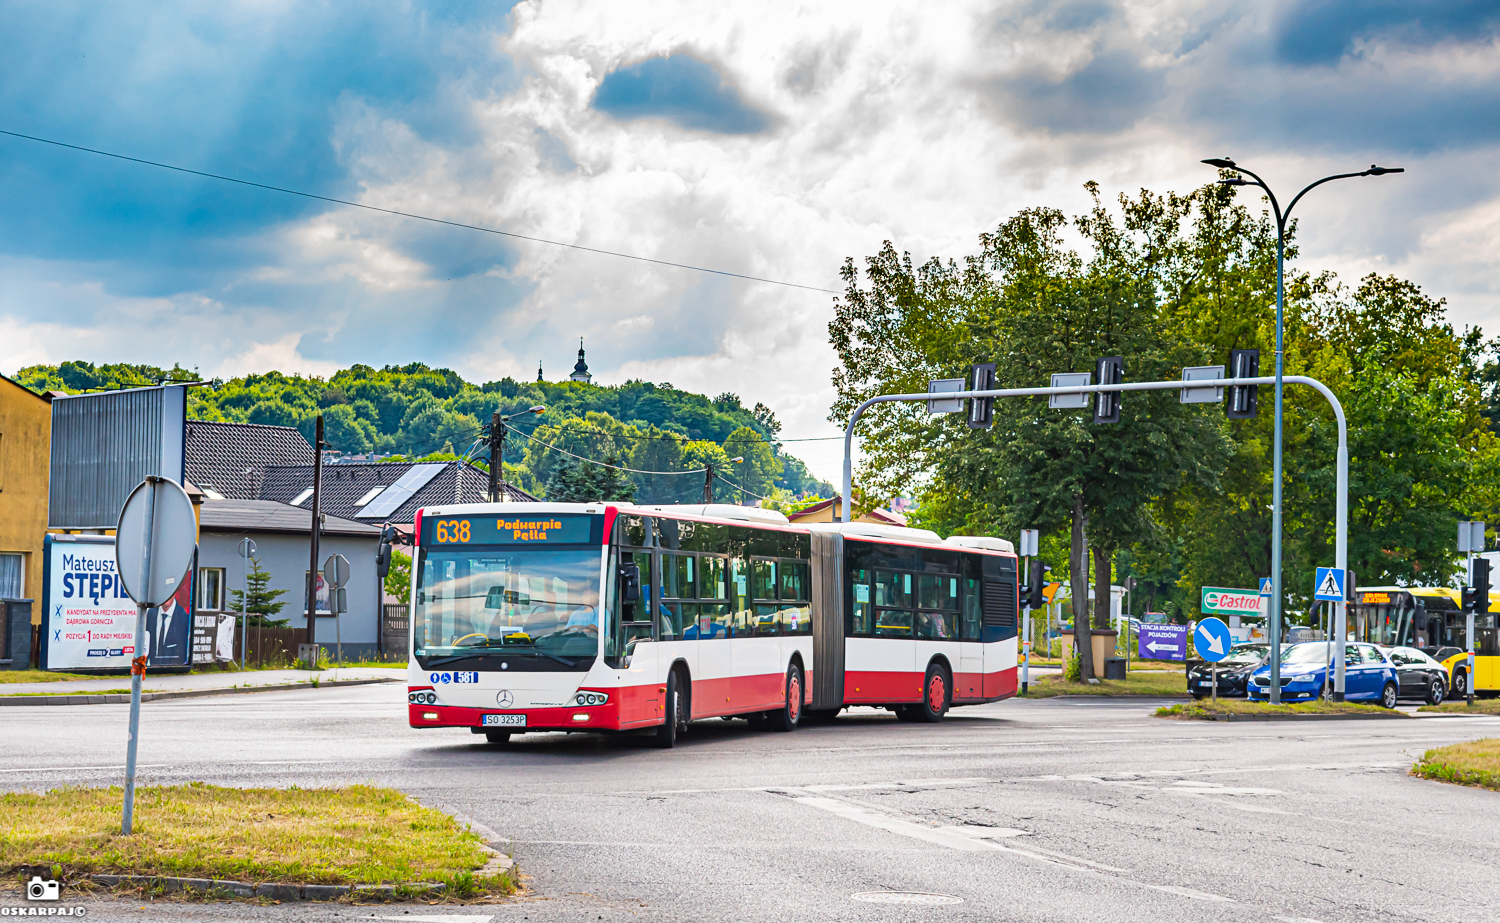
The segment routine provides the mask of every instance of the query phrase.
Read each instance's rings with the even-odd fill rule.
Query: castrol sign
[[[1200,610],[1206,614],[1255,615],[1260,613],[1262,599],[1257,590],[1210,587],[1203,587]]]

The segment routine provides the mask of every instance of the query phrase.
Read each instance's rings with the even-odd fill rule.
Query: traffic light
[[[1093,420],[1094,424],[1109,424],[1118,423],[1120,419],[1121,391],[1096,392]],[[1116,356],[1097,359],[1095,381],[1100,385],[1123,384],[1123,357]]]
[[[1256,416],[1258,408],[1258,385],[1231,385],[1227,387],[1226,415],[1228,419],[1250,419]],[[1229,379],[1259,377],[1259,359],[1260,351],[1256,349],[1236,349],[1231,351],[1228,374]]]
[[[1465,609],[1477,615],[1484,615],[1490,612],[1490,560],[1483,558],[1475,558],[1472,564],[1472,589],[1465,589]],[[1472,599],[1468,596],[1472,592]]]
[[[1030,571],[1028,578],[1026,606],[1032,611],[1039,611],[1045,607],[1044,582],[1045,565],[1039,560],[1033,559],[1030,563]]]
[[[994,398],[969,398],[968,425],[972,428],[987,428],[992,426]],[[982,363],[971,366],[971,390],[978,391],[995,389],[995,363]]]

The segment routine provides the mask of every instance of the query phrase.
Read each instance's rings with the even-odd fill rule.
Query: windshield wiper
[[[476,652],[450,656],[436,659],[431,661],[427,664],[426,669],[455,662],[485,656],[484,649],[476,649]]]
[[[463,660],[490,655],[497,651],[505,651],[504,646],[496,646],[486,645],[481,647],[475,647],[472,653],[453,655],[430,661],[426,668],[430,668]],[[547,652],[533,649],[531,653],[554,660],[570,668],[577,666],[577,660],[569,660]],[[512,648],[511,654],[520,654]]]

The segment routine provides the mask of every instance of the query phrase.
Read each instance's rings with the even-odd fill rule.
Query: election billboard
[[[44,623],[42,654],[46,670],[127,670],[136,652],[135,630],[137,607],[127,594],[117,574],[114,538],[105,536],[49,535],[45,538],[43,607]],[[167,667],[189,664],[192,623],[192,568],[172,598],[159,609],[148,610],[146,646],[148,666]]]

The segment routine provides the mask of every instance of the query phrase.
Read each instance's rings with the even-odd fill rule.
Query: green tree
[[[404,606],[410,604],[411,572],[412,558],[392,547],[390,563],[384,582],[384,590],[386,594],[396,597]]]
[[[287,604],[279,598],[286,595],[287,591],[269,589],[270,574],[262,569],[259,557],[251,557],[251,570],[247,574],[247,587],[245,591],[231,589],[231,604],[234,611],[246,613],[246,625],[279,628],[288,626],[290,620],[274,618]]]
[[[751,499],[769,496],[781,474],[783,466],[771,446],[759,432],[749,426],[742,426],[731,433],[722,446],[728,457],[744,457],[744,462],[733,466],[733,472],[726,472],[726,477],[748,491]]]
[[[841,393],[835,419],[872,394],[922,388],[928,378],[961,376],[971,362],[994,360],[1001,387],[1035,386],[1053,372],[1091,370],[1097,356],[1127,355],[1126,377],[1139,380],[1159,378],[1202,357],[1165,325],[1151,280],[1139,271],[1140,247],[1097,205],[1073,223],[1091,249],[1086,258],[1063,245],[1067,220],[1054,209],[1029,209],[982,238],[982,253],[959,266],[934,262],[917,270],[889,246],[867,261],[869,288],[861,290],[852,261],[844,267],[848,289],[829,330],[843,362],[834,377]],[[884,492],[911,482],[924,466],[933,472],[924,495],[941,497],[945,528],[1008,533],[1025,526],[1051,531],[1067,523],[1071,532],[1070,576],[1077,634],[1084,670],[1092,670],[1088,601],[1089,545],[1093,545],[1098,604],[1095,618],[1106,624],[1114,552],[1158,532],[1151,504],[1188,483],[1211,484],[1228,450],[1220,426],[1199,408],[1178,405],[1175,394],[1126,394],[1117,425],[1094,426],[1081,414],[1052,411],[1039,401],[997,401],[993,430],[970,432],[963,419],[921,419],[922,408],[895,409],[871,422],[864,445],[878,445],[863,471],[865,486]]]

